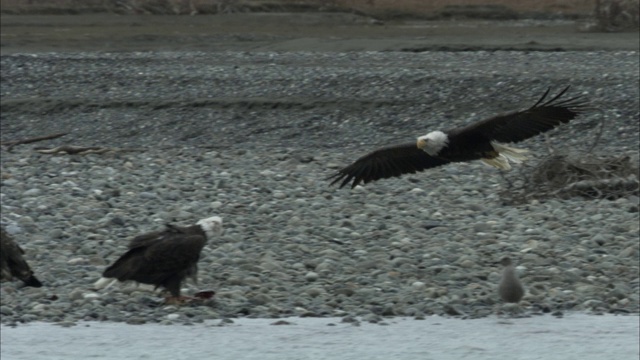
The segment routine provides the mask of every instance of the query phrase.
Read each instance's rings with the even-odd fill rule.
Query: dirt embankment
[[[1,45],[3,53],[61,51],[199,50],[208,51],[228,50],[251,51],[366,51],[501,50],[542,51],[583,50],[639,50],[638,29],[611,34],[604,30],[622,30],[619,20],[628,16],[625,3],[636,4],[636,14],[638,0],[601,0],[600,10],[596,11],[594,3],[577,0],[524,0],[516,2],[508,0],[492,0],[488,6],[486,0],[330,0],[129,0],[109,1],[43,0],[37,1],[1,0]],[[609,17],[601,21],[592,16],[599,11]],[[188,13],[195,16],[167,16]],[[613,9],[608,5],[623,4]]]
[[[132,14],[210,14],[250,12],[337,12],[354,13],[387,20],[400,18],[409,19],[477,18],[496,19],[579,17],[592,14],[596,4],[582,0],[496,0],[433,0],[429,1],[417,0],[201,0],[121,0],[117,1],[89,0],[80,1],[72,0],[41,0],[37,1],[11,0],[2,0],[2,14],[51,15],[101,13]],[[606,0],[619,2],[629,0]]]
[[[42,15],[3,15],[0,22],[1,30],[0,44],[3,54],[30,52],[104,51],[194,50],[209,51],[409,51],[415,52],[441,50],[454,51],[499,50],[539,51],[592,50],[638,50],[640,41],[637,31],[616,33],[584,32],[575,21],[539,21],[535,20],[505,21],[470,20],[464,21],[423,21],[397,20],[378,23],[360,15],[339,13],[239,13],[235,14],[191,16],[148,16],[103,14],[46,16]]]

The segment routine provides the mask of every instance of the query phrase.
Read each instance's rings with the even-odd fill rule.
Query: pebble
[[[52,156],[35,153],[29,144],[2,153],[2,171],[12,176],[2,180],[2,222],[24,248],[26,258],[45,286],[36,291],[11,283],[2,283],[2,324],[36,321],[70,323],[87,319],[131,323],[193,324],[206,320],[242,317],[339,316],[356,326],[362,321],[382,323],[386,316],[408,315],[418,319],[433,314],[469,318],[490,316],[499,300],[496,290],[501,270],[495,263],[506,253],[527,270],[519,272],[528,292],[520,307],[529,314],[544,310],[561,317],[568,310],[638,314],[638,194],[620,200],[534,199],[522,205],[506,205],[499,193],[509,188],[501,176],[517,181],[548,152],[542,135],[520,143],[533,153],[529,165],[503,174],[480,163],[453,164],[423,173],[371,183],[352,190],[329,187],[325,177],[379,146],[410,141],[427,130],[469,123],[472,112],[481,117],[530,106],[549,85],[555,94],[571,73],[571,94],[587,93],[599,110],[550,134],[550,141],[561,150],[580,152],[596,133],[581,126],[591,121],[616,119],[616,127],[605,127],[596,153],[638,156],[638,55],[632,52],[461,52],[273,53],[227,52],[48,53],[37,56],[1,55],[2,98],[13,105],[2,113],[2,137],[10,140],[50,134],[52,128],[73,129],[73,143],[139,149],[110,155]],[[162,228],[167,222],[186,226],[211,215],[222,215],[226,225],[224,235],[207,243],[200,258],[197,284],[188,279],[182,286],[186,296],[208,288],[217,291],[213,299],[176,306],[162,306],[163,294],[135,284],[115,284],[109,289],[91,292],[90,287],[138,234]],[[607,84],[592,74],[609,73]],[[68,139],[50,141],[46,146],[63,144]],[[442,64],[437,69],[423,64]],[[206,105],[193,99],[207,99]]]

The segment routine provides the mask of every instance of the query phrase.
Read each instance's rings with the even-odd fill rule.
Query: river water
[[[69,328],[47,323],[31,323],[15,327],[1,326],[1,360],[74,359],[190,359],[279,360],[364,359],[368,360],[493,359],[526,360],[530,359],[595,360],[613,359],[620,360],[636,360],[640,357],[639,316],[569,314],[562,318],[547,316],[511,319],[503,319],[494,317],[470,320],[435,317],[418,320],[407,318],[391,318],[384,321],[386,325],[367,323],[356,325],[341,322],[340,318],[235,319],[233,323],[221,325],[219,320],[197,325],[130,325],[119,323],[85,322]],[[285,320],[290,324],[274,325],[279,320]]]

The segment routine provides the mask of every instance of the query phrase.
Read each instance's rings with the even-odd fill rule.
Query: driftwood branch
[[[582,154],[578,156],[556,155],[543,160],[536,166],[528,169],[526,173],[522,173],[523,180],[518,187],[511,187],[500,192],[500,196],[509,204],[525,203],[532,199],[561,198],[581,197],[588,199],[615,199],[634,195],[638,196],[640,192],[639,172],[637,160],[633,160],[628,156],[612,156],[602,157]]]
[[[587,197],[596,198],[603,198],[605,194],[619,193],[626,194],[637,194],[638,192],[639,182],[637,177],[632,175],[625,178],[600,179],[592,180],[584,180],[571,183],[555,191],[554,195],[565,193],[575,194]]]
[[[62,154],[73,155],[80,154],[78,155],[93,154],[102,154],[110,152],[139,152],[144,150],[131,148],[126,149],[122,148],[110,148],[93,146],[89,147],[68,145],[64,145],[53,148],[39,147],[33,148],[38,152],[44,154]]]
[[[7,152],[11,152],[12,148],[18,145],[32,143],[46,140],[58,138],[68,134],[69,133],[56,133],[58,134],[54,134],[36,137],[20,140],[9,141],[1,143],[0,144],[0,145],[8,147],[7,148]]]

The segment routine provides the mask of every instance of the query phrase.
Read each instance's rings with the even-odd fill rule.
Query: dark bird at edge
[[[9,281],[13,280],[13,278],[17,278],[23,281],[25,286],[36,287],[41,287],[42,283],[35,277],[31,268],[23,257],[24,251],[3,228],[0,228],[0,263],[1,279]]]

